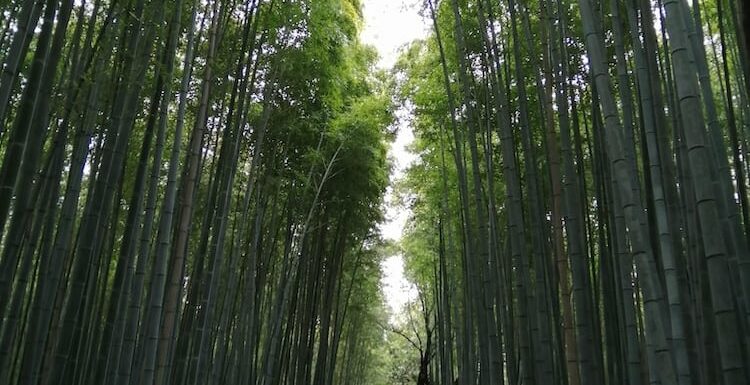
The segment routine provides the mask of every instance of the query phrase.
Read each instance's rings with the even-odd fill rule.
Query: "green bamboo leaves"
[[[373,311],[380,311],[375,225],[381,217],[380,203],[388,182],[387,128],[392,122],[390,99],[382,81],[368,75],[376,55],[358,42],[362,6],[356,1],[303,2],[279,0],[215,1],[46,1],[2,2],[4,34],[0,36],[4,71],[0,81],[0,150],[1,272],[0,381],[10,384],[112,383],[116,384],[253,383],[282,384],[292,378],[299,384],[353,383],[371,364],[360,359],[381,336],[371,332]]]

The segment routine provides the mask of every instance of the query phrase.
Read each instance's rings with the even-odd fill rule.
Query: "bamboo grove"
[[[750,54],[746,5],[739,0],[427,0],[419,2],[431,35],[406,47],[392,72],[376,70],[377,52],[360,42],[363,21],[361,0],[4,0],[0,8],[0,384],[47,385],[92,384],[154,384],[355,385],[396,383],[478,385],[510,384],[539,385],[740,385],[750,383],[750,210],[748,143],[750,139]],[[414,130],[417,159],[395,190],[413,213],[399,247],[419,296],[406,310],[405,325],[391,325],[381,286],[383,256],[391,251],[378,232],[391,165],[387,153],[402,114]],[[411,359],[412,369],[388,373],[387,364]],[[398,333],[415,351],[393,352]]]
[[[388,177],[387,151],[393,117],[386,79],[371,71],[377,54],[359,42],[362,19],[359,1],[225,0],[207,1],[85,0],[21,0],[0,2],[2,74],[0,78],[0,228],[3,234],[0,261],[0,384],[356,384],[372,366],[370,346],[383,339],[374,325],[382,313],[377,228]]]
[[[424,13],[432,28],[430,38],[411,44],[395,70],[403,105],[412,111],[418,158],[400,187],[402,200],[414,210],[402,247],[420,296],[413,311],[422,315],[411,320],[428,350],[416,372],[417,384],[592,384],[730,385],[750,383],[750,209],[747,190],[750,71],[743,1],[721,0],[499,0],[425,0]]]

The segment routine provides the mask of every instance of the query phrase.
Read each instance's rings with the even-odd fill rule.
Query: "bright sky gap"
[[[410,42],[424,37],[428,34],[427,25],[419,14],[420,0],[364,0],[364,10],[365,28],[362,35],[363,42],[376,48],[380,56],[378,67],[388,70],[393,67],[397,59],[400,49]],[[408,301],[416,296],[416,292],[404,275],[404,262],[401,254],[386,259],[382,266],[384,277],[382,284],[387,303],[393,314],[397,314]],[[416,157],[406,149],[414,139],[413,133],[406,119],[399,128],[397,137],[390,150],[389,157],[395,162],[391,177],[393,182],[403,177],[405,171]],[[398,241],[403,233],[409,211],[397,205],[393,198],[392,187],[389,187],[386,196],[386,222],[379,227],[384,237],[389,240]]]

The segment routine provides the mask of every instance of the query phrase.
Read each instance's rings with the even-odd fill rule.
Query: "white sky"
[[[398,56],[398,51],[400,47],[416,39],[422,38],[427,35],[428,25],[419,14],[422,0],[363,0],[365,27],[361,37],[365,43],[375,46],[379,51],[381,58],[379,65],[384,68],[391,68]]]
[[[427,36],[428,25],[419,14],[421,0],[363,0],[365,27],[361,37],[364,42],[375,47],[380,55],[379,68],[390,68],[395,64],[400,48],[412,41]],[[387,302],[393,314],[397,314],[409,300],[416,297],[414,286],[404,278],[404,262],[401,254],[387,258],[382,264],[384,275],[382,283]],[[405,169],[417,158],[407,151],[407,147],[414,139],[411,127],[405,124],[399,127],[399,132],[388,156],[395,160],[394,170],[390,178],[394,181],[403,177]],[[400,239],[409,214],[408,210],[398,207],[394,201],[390,187],[386,194],[386,222],[379,228],[385,238],[396,241]]]

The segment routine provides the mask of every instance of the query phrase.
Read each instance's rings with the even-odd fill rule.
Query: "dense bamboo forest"
[[[362,41],[366,3],[385,0],[0,0],[0,385],[112,384],[117,385],[217,384],[290,385],[742,385],[750,383],[750,23],[744,0],[416,0],[429,35],[405,45],[394,68],[378,66],[378,50]],[[416,294],[400,309],[390,309],[383,286],[385,258],[400,255]],[[405,129],[415,134],[410,150],[416,157],[401,179],[393,177],[393,141]],[[387,241],[380,230],[393,206],[410,214],[400,241]]]

